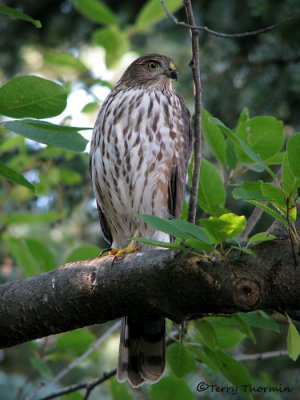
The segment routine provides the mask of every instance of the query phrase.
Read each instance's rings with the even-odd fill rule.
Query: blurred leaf
[[[82,393],[76,392],[71,392],[73,393],[69,393],[65,395],[62,395],[60,398],[60,400],[84,400],[84,397]]]
[[[69,253],[65,259],[64,263],[88,259],[98,257],[100,256],[101,248],[90,244],[85,244],[78,246]]]
[[[257,343],[256,338],[249,324],[245,321],[241,319],[239,315],[235,314],[233,314],[232,317],[237,323],[241,331],[252,340],[255,345],[256,341]]]
[[[235,131],[239,131],[240,128],[241,130],[241,126],[245,125],[250,119],[249,109],[246,107],[244,107],[241,112],[238,119],[237,125]]]
[[[237,135],[250,146],[253,151],[260,156],[261,159],[266,160],[274,155],[279,152],[282,146],[284,137],[283,127],[283,123],[275,118],[270,116],[258,116],[246,121],[244,124],[240,124],[237,130]],[[251,160],[244,158],[240,154],[239,158],[245,160],[243,161],[248,162]]]
[[[201,223],[215,239],[217,243],[225,241],[225,240],[234,238],[240,234],[244,230],[246,223],[246,218],[243,216],[239,216],[233,213],[226,213],[219,217],[201,218],[200,221]]]
[[[103,2],[99,0],[71,0],[75,8],[84,16],[90,20],[97,23],[104,24],[112,24],[117,23],[117,17],[111,9]]]
[[[286,219],[279,214],[279,213],[268,206],[264,204],[254,200],[248,200],[249,203],[261,209],[265,212],[270,215],[274,218],[278,220],[285,225],[287,225],[287,223]]]
[[[173,373],[178,377],[182,377],[196,369],[196,362],[194,357],[190,350],[183,344],[179,343],[175,343],[167,348],[167,360],[170,367]]]
[[[135,29],[139,31],[146,31],[150,29],[152,25],[156,24],[163,19],[167,17],[166,13],[161,5],[159,0],[148,0],[143,6],[138,15],[135,22]],[[165,3],[168,9],[173,13],[177,11],[183,5],[181,0],[165,0]]]
[[[73,331],[63,333],[58,335],[56,343],[56,350],[62,352],[68,351],[79,356],[89,348],[95,340],[95,336],[91,332],[86,329],[78,329]]]
[[[93,39],[94,43],[104,48],[106,52],[105,53],[105,58],[106,64],[109,68],[114,66],[120,59],[129,49],[129,42],[127,33],[125,31],[121,31],[118,26],[114,25],[107,27],[98,29],[94,31],[93,35]]]
[[[287,346],[289,357],[294,361],[296,361],[300,353],[300,337],[299,333],[297,329],[291,320],[289,318],[289,326],[287,338]]]
[[[7,166],[3,163],[0,160],[0,175],[9,180],[24,186],[33,191],[35,190],[34,186],[26,179],[21,174],[17,172],[13,169]]]
[[[41,118],[49,118],[61,114],[64,110],[67,104],[67,92],[62,86],[52,81],[35,76],[20,76],[6,82],[0,89],[0,115],[4,115],[9,117],[18,118],[31,117],[40,119]]]
[[[69,53],[63,52],[60,53],[56,52],[48,52],[44,57],[44,61],[48,63],[56,64],[63,67],[69,67],[81,73],[88,71],[88,68],[79,58],[75,57]]]
[[[206,140],[209,145],[212,152],[218,161],[223,164],[225,163],[226,149],[226,144],[223,133],[220,128],[211,122],[211,116],[207,110],[202,110],[202,119],[203,133]]]
[[[111,380],[110,378],[110,384],[111,400],[133,400],[133,398],[131,394],[130,394],[127,386],[122,383],[119,383],[116,378],[112,378]]]
[[[256,243],[256,244],[264,242],[269,241],[276,239],[276,236],[268,233],[269,232],[262,232],[258,233],[249,238],[248,243],[248,244],[252,244]]]
[[[48,122],[28,119],[5,122],[4,125],[9,129],[30,139],[46,144],[62,148],[68,150],[80,152],[85,150],[88,141],[79,134],[77,130],[86,130],[90,128],[81,128],[65,126],[55,125]]]
[[[20,212],[16,212],[12,214],[8,215],[4,218],[5,222],[9,224],[25,224],[44,223],[57,221],[60,217],[58,213],[55,210],[44,213],[31,213],[31,214]]]
[[[99,103],[95,101],[96,102],[91,102],[86,104],[82,109],[81,112],[86,113],[94,112],[98,110],[99,108]]]
[[[300,132],[299,132],[290,137],[287,143],[287,148],[288,160],[290,168],[291,171],[294,176],[295,177],[300,178],[300,164],[299,160],[300,150]]]
[[[13,8],[2,5],[0,5],[0,13],[6,15],[28,22],[32,23],[36,28],[41,28],[42,26],[41,22],[38,20],[33,19],[33,18],[26,14],[20,11]]]
[[[39,358],[31,358],[30,361],[30,363],[34,369],[38,372],[39,376],[45,379],[49,379],[49,378],[53,377],[53,374],[47,363],[43,360]]]
[[[232,170],[236,167],[237,163],[237,159],[235,151],[235,149],[233,141],[229,138],[227,139],[226,158],[226,163],[228,166],[230,170]]]
[[[211,349],[215,351],[217,344],[217,336],[215,331],[213,325],[209,323],[210,322],[202,318],[201,320],[194,321],[194,324],[197,329],[200,336],[200,338],[201,342]],[[198,334],[196,337],[199,338]]]
[[[292,197],[296,194],[298,189],[300,186],[300,177],[295,177],[291,170],[288,158],[288,155],[286,151],[283,158],[281,174],[282,176],[282,186],[286,193]]]
[[[46,272],[56,267],[56,260],[54,255],[48,247],[40,241],[39,240],[30,238],[31,239],[26,239],[26,243],[30,251],[38,263],[41,271]]]
[[[170,376],[166,376],[161,379],[155,384],[151,386],[149,393],[149,399],[154,400],[195,400],[196,398],[189,387],[187,383],[183,379],[175,377]]]
[[[214,351],[209,348],[205,346],[203,348],[190,346],[192,352],[197,356],[198,356],[201,361],[202,362],[208,366],[212,371],[217,372],[220,370],[219,365],[215,351]]]
[[[254,327],[259,328],[270,330],[280,333],[280,329],[278,324],[274,321],[265,313],[254,311],[255,312],[244,313],[242,312],[236,313],[237,316],[249,325]]]
[[[72,169],[68,168],[61,168],[60,171],[60,178],[61,182],[66,184],[69,185],[74,185],[78,184],[82,182],[82,175],[78,172]]]
[[[208,213],[212,215],[216,215],[223,211],[225,203],[225,198],[226,196],[225,191],[224,184],[215,166],[208,161],[202,158],[201,166],[199,187],[198,198],[198,202],[201,208]]]
[[[25,240],[20,238],[21,239],[14,238],[9,236],[6,241],[7,241],[8,248],[11,255],[18,263],[24,270],[27,277],[32,276],[40,273],[40,266],[38,262],[33,255],[27,245]]]

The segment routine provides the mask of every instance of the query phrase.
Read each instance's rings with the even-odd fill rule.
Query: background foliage
[[[93,125],[99,105],[130,61],[139,54],[160,52],[174,57],[180,73],[178,87],[192,112],[193,92],[188,62],[191,56],[189,32],[184,28],[175,26],[165,15],[158,0],[123,2],[87,0],[37,2],[24,0],[21,9],[32,19],[0,7],[0,115],[1,185],[0,189],[1,283],[47,271],[65,262],[97,256],[104,243],[101,238],[96,208],[90,187],[87,152],[83,152],[90,137]],[[199,215],[205,230],[191,231],[191,227],[181,225],[181,235],[199,250],[211,250],[220,242],[238,237],[245,220],[220,216],[230,213],[249,215],[254,204],[268,200],[272,216],[265,215],[257,229],[262,232],[277,215],[287,218],[287,196],[299,186],[298,135],[293,136],[289,158],[284,152],[286,139],[300,127],[299,106],[299,18],[295,18],[270,33],[241,40],[229,40],[201,34],[201,55],[204,105],[211,113],[204,112],[203,121],[205,141],[203,171],[199,195]],[[119,384],[113,379],[94,390],[90,398],[124,399],[139,398],[161,399],[232,398],[232,393],[196,392],[199,381],[221,385],[288,386],[299,392],[299,365],[286,357],[240,362],[245,353],[257,353],[286,348],[287,324],[277,324],[264,313],[239,314],[226,318],[207,317],[187,326],[187,333],[182,343],[171,344],[167,351],[168,366],[166,376],[157,384],[140,392]],[[3,399],[31,397],[41,381],[48,381],[80,355],[106,330],[108,324],[79,330],[39,340],[1,351],[0,393]],[[232,33],[253,30],[273,24],[299,12],[297,0],[279,1],[249,0],[244,2],[202,1],[193,4],[198,23],[216,30]],[[79,381],[91,379],[116,365],[118,334],[113,334],[105,343],[57,383],[50,384],[38,397]],[[287,194],[286,198],[270,185],[271,179],[265,165],[274,171],[281,165],[285,172],[281,189]],[[299,352],[297,328],[289,325],[289,354],[295,360]],[[179,19],[185,19],[180,0],[166,2]],[[283,393],[259,393],[260,398],[292,398]],[[5,6],[19,8],[19,1],[6,1]],[[260,154],[263,165],[250,153],[248,148]],[[64,396],[70,400],[83,398],[81,393]],[[225,235],[215,238],[213,233],[223,231]],[[208,215],[213,215],[215,219],[209,223]],[[168,328],[170,332],[175,329],[170,322]],[[250,128],[253,133],[251,139],[247,134]],[[229,235],[228,226],[234,227]]]

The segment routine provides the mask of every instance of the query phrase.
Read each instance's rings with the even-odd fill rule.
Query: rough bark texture
[[[298,255],[298,266],[295,267],[288,239],[283,239],[265,243],[255,247],[256,258],[236,251],[223,258],[206,259],[202,256],[165,250],[157,250],[145,253],[130,254],[113,263],[112,257],[105,257],[68,264],[48,273],[0,286],[0,347],[12,346],[26,341],[88,325],[100,323],[130,314],[160,313],[177,322],[198,317],[208,313],[228,313],[258,309],[283,311],[299,309],[300,297],[300,259]]]

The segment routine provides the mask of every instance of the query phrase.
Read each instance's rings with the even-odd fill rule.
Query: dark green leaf
[[[273,203],[277,206],[284,210],[286,210],[287,204],[286,205],[285,195],[282,189],[275,185],[271,183],[265,182],[261,182],[260,186],[261,190],[261,191],[267,200]]]
[[[37,28],[41,28],[42,26],[41,22],[38,20],[33,19],[33,18],[26,14],[20,11],[13,8],[2,5],[0,5],[0,13],[6,15],[16,18],[20,20],[26,21],[31,23]]]
[[[123,384],[118,382],[116,378],[112,378],[114,379],[110,379],[110,384],[111,400],[133,400],[133,398],[131,394],[130,394],[127,386]]]
[[[189,386],[183,379],[171,376],[167,376],[162,378],[159,382],[151,386],[149,393],[149,398],[152,400],[194,400],[196,399]]]
[[[182,377],[196,369],[196,362],[194,357],[190,350],[183,344],[179,343],[175,343],[167,348],[167,360],[170,367],[173,373],[178,377]]]
[[[141,237],[132,237],[130,239],[140,243],[148,244],[152,246],[158,247],[167,248],[178,250],[184,250],[185,248],[179,244],[171,242],[166,242],[150,239],[145,238]]]
[[[299,160],[300,150],[300,133],[295,134],[289,138],[287,145],[287,150],[288,158],[290,169],[294,177],[300,178],[300,164]]]
[[[198,202],[201,208],[208,213],[212,215],[218,215],[222,212],[224,208],[226,195],[225,192],[224,184],[215,166],[208,161],[203,158],[201,163],[200,180],[198,196]]]
[[[34,186],[19,173],[12,169],[6,165],[4,163],[0,162],[0,175],[9,180],[24,186],[34,191],[35,190]]]
[[[138,214],[138,218],[156,230],[166,233],[175,237],[182,238],[189,238],[190,236],[184,233],[180,228],[176,227],[172,224],[172,220],[169,220],[163,219],[153,215],[143,214]]]
[[[134,28],[138,31],[146,31],[150,29],[152,25],[156,24],[163,19],[167,17],[166,13],[158,0],[148,0],[144,5],[138,15],[136,19]],[[165,3],[169,10],[174,13],[176,11],[183,5],[181,0],[165,0]]]
[[[35,76],[20,76],[6,82],[0,89],[0,115],[4,115],[9,117],[18,118],[31,117],[40,119],[41,118],[48,118],[61,114],[65,108],[67,103],[67,93],[63,87],[54,82]]]
[[[102,24],[112,24],[117,23],[117,17],[109,7],[103,2],[99,0],[72,0],[75,7],[82,15],[94,22]]]
[[[236,314],[238,317],[251,326],[259,328],[271,330],[279,333],[280,331],[279,325],[274,321],[265,313],[255,311],[255,312],[244,313],[240,312]]]
[[[78,130],[90,129],[88,128],[80,128],[56,125],[47,122],[28,119],[17,121],[10,121],[5,123],[5,126],[9,129],[30,139],[46,144],[62,148],[68,150],[80,152],[84,150],[88,141],[79,134]]]
[[[233,189],[233,195],[234,199],[253,200],[262,200],[262,201],[266,200],[264,196],[261,191],[261,182],[256,182],[254,181],[250,182],[244,181],[241,186]]]
[[[225,163],[226,149],[226,144],[223,133],[220,128],[211,122],[211,115],[206,110],[202,110],[202,120],[203,132],[204,136],[210,147],[214,155],[218,161],[223,164]]]

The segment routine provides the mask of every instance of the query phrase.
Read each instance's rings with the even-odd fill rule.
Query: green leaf
[[[199,187],[198,198],[198,202],[201,208],[208,213],[212,215],[217,215],[224,210],[225,200],[226,196],[225,191],[224,184],[215,166],[208,161],[202,158],[201,166]]]
[[[66,332],[59,335],[56,342],[56,350],[63,353],[67,350],[78,356],[82,354],[85,351],[91,346],[95,339],[94,335],[90,331],[86,329],[78,329],[70,332]]]
[[[6,165],[0,161],[0,175],[7,179],[16,183],[24,186],[33,191],[35,190],[34,186],[26,179],[22,175]]]
[[[267,116],[258,116],[246,121],[244,124],[240,124],[237,130],[237,134],[242,140],[248,144],[255,153],[259,155],[262,160],[266,160],[274,155],[279,152],[282,146],[284,137],[283,125],[282,121],[280,121],[273,117]],[[241,154],[239,158],[246,162],[249,162],[249,159],[245,158],[244,159]]]
[[[38,262],[33,255],[27,245],[25,239],[19,239],[11,237],[7,237],[7,243],[9,251],[12,256],[24,270],[26,276],[32,276],[37,274],[41,272],[40,270],[40,266]]]
[[[113,67],[128,50],[129,48],[129,44],[128,35],[125,31],[121,31],[117,25],[113,25],[108,27],[98,29],[94,31],[93,35],[93,39],[94,43],[104,48],[106,52],[105,53],[105,59],[107,67]]]
[[[249,244],[260,243],[273,240],[276,239],[276,236],[268,233],[269,232],[261,232],[259,233],[258,233],[249,238],[248,243]]]
[[[243,320],[236,314],[235,313],[232,317],[237,323],[241,331],[253,341],[253,343],[257,343],[256,338],[250,326],[247,322]]]
[[[11,121],[4,123],[5,127],[32,140],[38,141],[39,142],[68,150],[79,152],[84,151],[88,141],[79,134],[77,130],[91,129],[89,128],[81,128],[55,125],[48,122],[28,119]]]
[[[206,110],[202,110],[202,120],[203,132],[204,136],[210,147],[214,155],[219,162],[223,164],[225,163],[226,151],[226,144],[223,133],[220,128],[211,122],[211,115]]]
[[[244,230],[246,223],[246,218],[243,216],[239,216],[235,214],[231,213],[221,215],[220,217],[211,217],[207,219],[205,218],[200,219],[202,224],[215,239],[217,243],[222,242],[229,239],[234,238],[240,234]]]
[[[112,378],[114,379],[110,379],[110,384],[111,400],[133,400],[133,398],[131,394],[130,394],[127,386],[123,384],[118,382],[116,378]]]
[[[95,101],[96,102],[90,102],[85,105],[82,109],[81,112],[86,113],[94,112],[98,110],[99,108],[99,103]]]
[[[141,237],[132,237],[130,239],[140,243],[142,243],[157,247],[173,249],[178,250],[185,250],[185,247],[179,244],[171,242],[166,242],[150,239],[145,238]]]
[[[65,263],[70,262],[89,259],[92,258],[99,257],[101,249],[99,247],[89,244],[84,244],[75,248],[69,253],[65,259]]]
[[[300,164],[299,160],[300,148],[300,132],[299,132],[290,137],[287,143],[287,148],[288,160],[290,168],[291,171],[294,176],[295,177],[300,178]]]
[[[181,238],[185,239],[191,237],[185,233],[179,227],[172,224],[172,220],[167,220],[153,215],[145,214],[138,214],[138,218],[156,230],[159,231],[166,233],[175,237]]]
[[[287,346],[289,357],[294,361],[296,361],[300,353],[300,337],[299,333],[297,329],[291,320],[289,318],[289,326],[287,338]]]
[[[61,168],[60,171],[60,176],[61,182],[66,184],[69,185],[76,185],[82,182],[82,175],[78,172],[72,169],[68,168]]]
[[[29,213],[18,212],[5,216],[4,220],[8,224],[25,224],[46,223],[53,222],[57,221],[60,217],[60,216],[55,210],[44,213],[33,213],[29,214]]]
[[[249,325],[254,327],[259,328],[270,330],[280,333],[280,329],[278,324],[269,317],[266,313],[259,311],[256,311],[252,312],[245,313],[241,312],[235,314],[242,320]]]
[[[287,206],[284,195],[283,191],[277,186],[271,183],[263,182],[261,182],[260,187],[262,192],[266,199],[272,203],[274,203],[279,207],[284,210],[286,210]]]
[[[184,233],[183,236],[187,238],[187,237],[194,238],[205,243],[209,244],[212,242],[211,241],[208,236],[206,231],[203,228],[191,223],[190,222],[176,219],[170,219],[169,221],[173,228],[174,227],[177,231],[177,229]]]
[[[4,115],[9,117],[18,118],[31,117],[40,119],[41,118],[49,118],[61,114],[67,105],[67,92],[62,86],[54,82],[35,76],[20,76],[6,82],[0,89],[0,115]]]
[[[250,181],[250,182],[245,181],[238,187],[233,189],[232,194],[233,192],[233,198],[237,200],[241,199],[246,200],[260,200],[264,201],[266,199],[265,198],[261,191],[261,182]]]
[[[30,238],[31,239],[26,239],[26,243],[28,248],[38,263],[41,271],[46,272],[56,267],[56,260],[54,255],[52,251],[39,240]]]
[[[217,341],[220,348],[224,349],[228,349],[233,347],[240,343],[246,336],[245,334],[238,329],[234,327],[230,326],[220,326],[215,328],[215,332],[217,337]]]
[[[239,131],[240,128],[241,130],[241,126],[245,125],[250,119],[249,109],[246,107],[244,107],[241,112],[238,119],[237,125],[235,131]]]
[[[166,12],[161,5],[159,0],[148,0],[144,5],[138,15],[136,19],[134,28],[138,31],[142,32],[148,30],[155,24],[161,21],[162,19],[167,18]],[[182,0],[165,0],[165,3],[170,12],[174,13],[175,12],[182,7]]]
[[[0,6],[0,13],[6,15],[28,22],[32,23],[36,28],[41,28],[42,26],[41,22],[38,20],[33,19],[33,18],[26,14],[20,11],[13,8],[1,5]]]
[[[179,343],[175,343],[167,348],[167,360],[170,367],[173,373],[178,377],[182,377],[196,369],[196,362],[194,357],[190,350],[183,344]]]
[[[196,335],[197,339],[201,339],[199,340],[208,347],[213,350],[215,350],[217,345],[217,336],[214,328],[212,324],[211,324],[206,320],[202,318],[201,320],[194,321],[194,324],[198,331],[198,334]]]
[[[208,366],[208,368],[215,372],[219,372],[220,370],[219,365],[215,351],[214,351],[209,348],[205,346],[203,348],[190,346],[192,351],[201,361],[202,362]],[[198,389],[202,388],[198,385],[196,390],[202,391]]]
[[[90,20],[97,23],[104,24],[113,24],[117,23],[117,17],[109,7],[103,2],[99,0],[72,0],[75,8],[84,16]]]
[[[169,376],[165,376],[157,383],[151,386],[149,393],[149,399],[152,400],[195,400],[196,398],[192,392],[188,384],[183,379],[175,377]]]
[[[300,186],[300,177],[295,177],[291,170],[288,158],[288,155],[285,151],[282,163],[282,169],[281,173],[282,177],[282,186],[285,191],[289,196],[294,197],[297,192],[297,191]]]
[[[69,53],[63,52],[60,53],[56,52],[48,52],[44,57],[44,62],[55,64],[64,67],[68,67],[73,69],[81,73],[87,72],[88,68],[81,60],[76,57],[75,57]]]
[[[279,214],[279,213],[268,206],[264,204],[254,200],[249,200],[248,202],[261,209],[265,212],[273,217],[278,220],[285,225],[287,225],[287,223],[286,219]]]
[[[39,375],[40,376],[45,379],[49,379],[49,378],[53,377],[53,374],[47,363],[43,360],[39,358],[31,358],[30,361],[30,363],[35,370]]]
[[[251,385],[252,381],[248,371],[244,365],[236,360],[228,354],[222,351],[217,351],[216,354],[218,361],[220,370],[225,377],[235,386],[241,389],[246,396],[249,398],[249,393],[248,396],[246,391],[245,393],[245,386]]]

